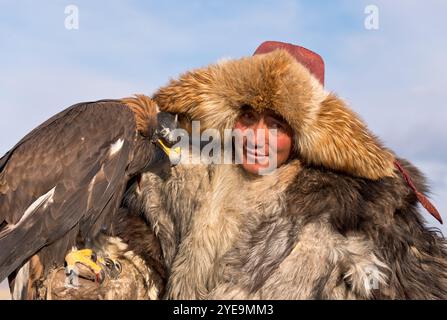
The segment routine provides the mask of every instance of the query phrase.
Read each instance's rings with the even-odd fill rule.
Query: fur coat
[[[384,147],[359,118],[341,99],[325,90],[309,71],[282,49],[270,53],[225,62],[189,72],[158,90],[153,97],[161,110],[181,114],[186,129],[190,120],[200,121],[202,130],[232,128],[242,106],[248,105],[257,110],[272,109],[286,120],[294,131],[294,157],[270,175],[254,176],[243,171],[238,165],[218,164],[201,164],[179,165],[166,178],[147,174],[138,189],[129,198],[129,205],[137,204],[158,235],[168,271],[168,279],[165,298],[180,299],[447,299],[447,259],[446,242],[439,233],[426,227],[418,205],[418,199],[394,164],[398,161],[406,169],[420,192],[427,193],[426,181],[419,170]]]

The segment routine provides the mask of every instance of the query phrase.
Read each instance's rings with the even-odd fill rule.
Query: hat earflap
[[[357,115],[346,106],[344,102],[333,94],[329,94],[325,100],[321,103],[313,121],[297,132],[297,145],[299,153],[305,162],[315,165],[320,165],[327,168],[348,173],[360,177],[376,180],[385,177],[395,176],[394,169],[394,163],[395,157],[391,152],[382,146],[380,142],[367,128]]]

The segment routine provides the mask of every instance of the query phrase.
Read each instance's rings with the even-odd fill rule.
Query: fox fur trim
[[[267,54],[254,56],[212,65],[183,74],[178,80],[173,80],[166,86],[158,90],[153,97],[162,111],[186,114],[191,120],[200,120],[202,130],[210,128],[221,129],[233,127],[242,106],[248,105],[259,111],[270,109],[282,116],[294,130],[295,150],[299,158],[307,164],[320,165],[327,168],[374,180],[394,175],[394,155],[381,144],[354,112],[350,110],[342,100],[333,94],[326,92],[318,81],[304,66],[299,63],[286,51],[280,49]]]

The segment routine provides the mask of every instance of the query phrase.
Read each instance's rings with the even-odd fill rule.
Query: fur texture
[[[93,279],[95,278],[84,277],[80,277],[78,281],[79,287],[71,288],[66,285],[66,277],[64,268],[57,268],[51,271],[39,288],[39,298],[49,300],[157,300],[160,293],[159,283],[153,280],[158,279],[158,275],[153,273],[154,270],[148,267],[143,259],[128,248],[127,244],[119,238],[100,235],[97,239],[96,245],[98,254],[106,253],[106,256],[120,262],[122,271],[118,278],[107,277],[100,286]]]
[[[236,291],[248,297],[253,296],[264,299],[289,299],[315,298],[344,299],[348,298],[443,299],[447,297],[447,268],[445,240],[435,232],[425,228],[422,219],[417,211],[415,197],[402,179],[386,178],[379,182],[328,172],[324,169],[304,168],[287,193],[287,209],[274,219],[248,222],[233,251],[226,254],[221,263],[227,279],[213,291],[211,298],[227,298],[226,292]],[[292,232],[298,239],[289,255],[284,259],[280,249],[286,238],[282,239],[280,231],[289,230],[291,225],[295,225]],[[407,168],[416,176],[415,168],[407,164]],[[423,189],[421,177],[417,177],[419,188]],[[275,265],[265,270],[273,260]],[[267,229],[277,229],[269,233]]]
[[[249,105],[256,110],[271,109],[280,114],[294,129],[296,151],[307,164],[320,165],[334,170],[338,170],[362,177],[376,179],[394,175],[394,155],[384,148],[375,136],[371,134],[362,121],[335,95],[327,93],[311,73],[284,50],[277,50],[271,53],[230,61],[189,72],[181,76],[179,80],[173,80],[165,87],[158,90],[154,95],[154,99],[162,110],[177,113],[186,113],[191,119],[201,121],[201,129],[213,128],[217,129],[232,128],[242,106]]]
[[[161,210],[174,228],[166,251],[176,253],[168,267],[169,278],[166,299],[367,299],[371,298],[402,299],[439,299],[447,297],[447,265],[444,239],[435,232],[426,228],[418,210],[415,196],[402,179],[389,177],[379,181],[354,177],[320,168],[303,167],[296,160],[278,169],[273,175],[255,178],[244,173],[236,166],[209,167],[198,165],[192,167],[180,166],[174,169],[171,176],[158,181],[160,206],[150,205],[144,209],[149,220],[157,220]],[[142,181],[142,188],[136,197],[156,196],[149,182],[153,177],[148,173]],[[423,189],[423,181],[413,166],[405,164],[417,179],[419,188]]]
[[[135,95],[134,97],[130,97],[122,99],[121,98],[121,102],[131,109],[134,115],[137,128],[138,132],[145,137],[151,137],[154,129],[157,125],[156,120],[156,116],[158,109],[156,105],[153,100],[146,96],[142,95]]]
[[[67,279],[64,267],[54,266],[46,276],[39,269],[39,263],[37,255],[31,260],[27,294],[25,299],[68,300],[156,300],[163,296],[166,283],[166,270],[158,240],[155,234],[142,218],[134,212],[121,208],[114,221],[114,235],[100,234],[90,246],[99,257],[109,258],[120,263],[122,271],[114,278],[107,272],[104,282],[99,285],[95,280],[95,274],[79,265],[80,276],[77,278],[79,287],[74,288],[67,285]]]
[[[269,176],[251,176],[236,165],[181,165],[173,168],[170,175],[161,177],[150,173],[145,174],[140,184],[128,197],[129,206],[135,206],[158,231],[169,277],[165,298],[176,299],[241,299],[357,299],[380,298],[402,299],[447,298],[447,264],[446,243],[440,235],[426,228],[418,210],[416,196],[393,167],[394,155],[380,144],[356,115],[337,96],[325,92],[311,74],[284,51],[280,51],[223,63],[187,73],[158,91],[154,97],[161,110],[184,114],[186,119],[200,120],[203,128],[232,128],[240,107],[247,104],[258,110],[269,108],[282,115],[294,130],[296,147],[293,159]],[[420,191],[426,192],[425,181],[419,171],[404,160],[400,160],[413,177]]]
[[[417,198],[393,165],[395,155],[380,144],[356,115],[337,96],[325,92],[313,76],[285,52],[277,51],[272,53],[223,63],[187,73],[160,90],[154,96],[161,110],[183,114],[184,128],[189,128],[187,120],[200,120],[203,128],[232,128],[241,106],[248,104],[258,110],[269,108],[282,115],[294,129],[295,149],[293,158],[268,176],[252,176],[236,165],[218,165],[196,164],[175,166],[168,175],[150,171],[131,186],[126,197],[126,204],[131,211],[144,216],[160,242],[167,282],[164,298],[171,299],[447,299],[447,261],[446,242],[436,231],[428,229],[418,210]],[[425,179],[418,170],[406,161],[399,159],[421,192],[426,193]],[[144,257],[147,252],[157,255],[156,244],[141,245],[128,234],[130,243],[134,243],[136,256]],[[124,295],[130,289],[123,280],[120,291]]]

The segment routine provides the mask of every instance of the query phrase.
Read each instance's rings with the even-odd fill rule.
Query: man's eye
[[[278,120],[273,118],[270,118],[266,119],[266,120],[268,128],[273,129],[281,130],[285,130],[285,127],[283,123],[280,123],[282,122]]]
[[[256,121],[256,119],[255,115],[251,112],[244,112],[241,116],[241,120],[247,123],[251,123],[255,121]]]
[[[282,125],[276,122],[272,122],[269,126],[269,128],[276,129],[281,129],[282,127]]]

